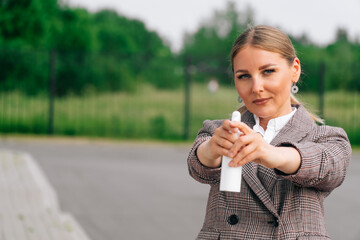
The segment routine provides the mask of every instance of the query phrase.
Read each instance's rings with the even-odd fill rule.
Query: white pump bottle
[[[232,159],[228,157],[224,156],[222,156],[221,178],[220,179],[220,191],[240,192],[241,185],[242,167],[231,167],[230,168],[229,163]],[[240,112],[236,111],[232,112],[232,117],[231,121],[241,122],[241,116]],[[240,131],[235,134],[238,136],[240,135]]]

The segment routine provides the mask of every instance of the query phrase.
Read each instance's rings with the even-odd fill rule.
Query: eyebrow
[[[259,67],[259,70],[262,70],[267,68],[276,66],[276,64],[270,63],[269,64],[265,64],[265,65]],[[236,73],[240,73],[245,72],[245,73],[249,72],[246,70],[240,69],[235,72]]]
[[[265,65],[264,65],[259,68],[259,70],[266,69],[267,68],[276,66],[276,64],[270,63]]]

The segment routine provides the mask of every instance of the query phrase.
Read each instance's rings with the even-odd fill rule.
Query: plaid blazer
[[[323,201],[333,189],[337,187],[343,182],[351,156],[351,147],[345,131],[340,128],[315,124],[302,105],[293,105],[299,109],[273,140],[271,144],[275,146],[291,146],[297,149],[301,156],[301,166],[295,174],[286,175],[275,169],[270,169],[256,163],[251,162],[243,166],[241,192],[237,193],[219,191],[220,174],[221,168],[209,168],[201,164],[197,157],[196,152],[199,145],[211,137],[215,129],[222,125],[223,120],[205,121],[195,140],[188,157],[188,167],[190,175],[197,181],[210,185],[210,189],[204,223],[196,239],[254,239],[330,239],[325,226]],[[250,112],[245,112],[242,117],[242,121],[252,128],[256,122]]]

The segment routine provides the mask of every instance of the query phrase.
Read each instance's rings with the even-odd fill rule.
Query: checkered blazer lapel
[[[293,105],[293,107],[297,107],[297,110],[294,115],[289,121],[280,131],[276,137],[272,140],[270,144],[276,146],[277,146],[281,143],[288,142],[299,142],[303,139],[310,133],[313,128],[315,123],[314,122],[309,116],[305,109],[302,105]]]
[[[272,139],[271,145],[277,146],[281,143],[288,142],[298,142],[302,140],[311,130],[314,123],[312,119],[308,115],[305,110],[301,105],[295,105],[293,106],[299,108],[294,115],[273,140]],[[278,217],[278,214],[274,205],[268,192],[263,185],[257,175],[259,165],[253,162],[249,162],[243,166],[243,178],[247,183],[252,190],[258,197],[272,214]],[[242,121],[252,128],[255,124],[255,120],[252,113],[246,111],[242,116]],[[275,174],[270,174],[272,170],[268,169],[269,172],[269,181],[275,182],[277,178]],[[269,185],[273,185],[270,182]]]

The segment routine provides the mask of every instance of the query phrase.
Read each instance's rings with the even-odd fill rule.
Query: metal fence
[[[191,63],[191,59],[185,60],[178,70],[182,82],[179,87],[171,89],[158,89],[146,82],[140,81],[136,83],[136,90],[130,92],[122,91],[100,91],[93,87],[92,81],[96,81],[95,76],[84,77],[89,82],[80,94],[74,92],[58,96],[54,93],[66,83],[70,83],[76,79],[63,80],[65,76],[59,76],[59,68],[69,67],[75,70],[81,68],[89,68],[89,61],[72,62],[66,65],[59,66],[57,62],[59,54],[55,52],[2,52],[0,62],[12,63],[10,69],[2,69],[0,76],[0,131],[1,135],[18,133],[25,134],[60,135],[117,138],[128,139],[169,139],[174,140],[193,139],[205,119],[227,118],[232,111],[238,107],[237,96],[234,86],[223,84],[217,80],[215,73],[199,64],[195,65]],[[300,93],[300,99],[307,103],[308,108],[318,113],[325,118],[327,124],[343,127],[347,132],[353,144],[360,144],[360,100],[359,93],[340,91],[325,92],[326,78],[321,78],[325,81],[319,83],[319,92],[313,93]],[[21,62],[30,61],[33,69],[42,69],[42,71],[32,71],[32,69],[21,69]],[[324,68],[319,70],[325,77]],[[225,73],[228,69],[218,70]],[[33,84],[26,84],[31,79]],[[228,80],[232,82],[230,74]]]

